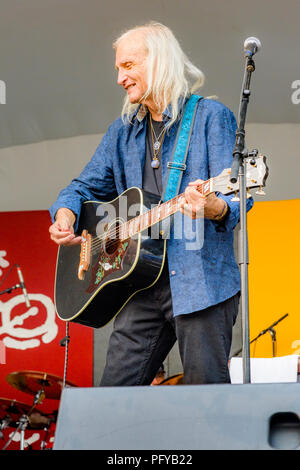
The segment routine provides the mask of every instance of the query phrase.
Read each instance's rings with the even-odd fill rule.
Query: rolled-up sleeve
[[[237,126],[235,118],[232,112],[221,103],[215,110],[208,122],[207,129],[207,138],[209,169],[210,177],[218,176],[226,168],[231,168],[233,160],[233,151],[235,143],[235,134]],[[240,220],[240,203],[237,201],[232,201],[233,194],[225,195],[216,191],[216,195],[227,203],[229,208],[228,213],[224,220],[220,222],[214,221],[215,226],[217,231],[229,231],[233,230]],[[251,209],[254,202],[252,197],[247,199],[247,212]]]

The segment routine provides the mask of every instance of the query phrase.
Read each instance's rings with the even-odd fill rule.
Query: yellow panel
[[[248,214],[249,268],[249,317],[250,341],[262,331],[287,313],[290,314],[275,327],[277,342],[276,356],[280,356],[292,354],[300,354],[300,278],[299,274],[300,266],[300,199],[292,200],[261,202],[255,202],[253,209]],[[271,334],[267,333],[251,344],[250,351],[251,357],[272,357],[272,343]]]

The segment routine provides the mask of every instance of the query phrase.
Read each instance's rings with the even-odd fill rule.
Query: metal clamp
[[[168,162],[167,165],[168,168],[171,169],[176,169],[181,171],[185,171],[186,169],[186,164],[184,163]]]

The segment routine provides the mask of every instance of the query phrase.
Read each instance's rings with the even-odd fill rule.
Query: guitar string
[[[105,246],[109,246],[114,243],[121,231],[122,232],[127,233],[127,232],[123,230],[124,225],[128,223],[128,222],[132,222],[135,218],[134,218],[129,221],[103,233],[102,235],[94,238],[91,243],[91,247],[94,248],[101,245],[104,240],[110,237],[116,239]],[[131,237],[136,234],[152,225],[152,221],[151,224],[146,226],[146,227],[141,230],[140,225],[140,223],[136,224],[138,228],[138,232],[136,232],[130,235],[130,230],[128,229],[128,237],[124,239],[124,240]],[[174,208],[175,206],[177,211],[178,209],[177,207],[178,203],[178,199],[180,195],[179,195],[174,202]],[[142,215],[143,216],[149,212],[151,211],[147,211],[146,213],[140,215]],[[160,219],[158,221],[153,223],[153,224],[158,223]],[[150,217],[150,220],[154,219]],[[159,206],[162,207],[163,205]],[[139,217],[141,216],[136,216]],[[133,225],[135,224],[134,222]]]
[[[109,236],[111,236],[114,234],[116,234],[115,228],[111,230],[109,230],[103,234],[104,235],[96,238],[95,237],[95,241],[92,241],[93,246],[94,245],[98,243],[98,240],[100,244],[102,240],[103,240]],[[217,180],[221,180],[228,179],[228,175],[219,175]],[[178,199],[183,195],[181,194],[173,198],[174,203],[178,204]],[[204,184],[208,183],[211,180],[207,180],[200,184],[199,186],[202,186],[202,191],[203,189]],[[123,224],[118,226],[119,227],[120,227],[133,220],[134,218],[129,221],[128,221]],[[150,210],[145,213],[140,215],[145,215],[146,213],[151,212]],[[163,207],[165,203],[164,203],[159,207]],[[171,201],[166,201],[169,202]]]
[[[116,229],[114,228],[110,230],[109,230],[102,235],[94,239],[96,241],[92,241],[92,245],[95,246],[99,240],[100,244],[101,243],[103,239],[107,238],[108,236],[112,236],[116,234]],[[178,195],[170,201],[174,201],[173,202],[173,205],[176,206],[178,205],[178,201],[180,197],[184,194],[179,194],[181,195]],[[167,200],[166,202],[160,205],[155,207],[154,210],[158,207],[163,208],[161,207],[166,207],[166,204],[171,202]],[[128,221],[123,224],[118,226],[118,228],[122,227],[123,226],[127,223],[131,222],[134,218],[129,221]],[[151,212],[151,209],[143,214],[142,215],[136,217],[144,216],[146,214]],[[150,217],[150,220],[152,220],[152,217]],[[144,228],[146,229],[148,226]],[[205,182],[201,185],[202,186]],[[178,208],[175,209],[178,210]]]
[[[117,226],[117,229],[115,226],[114,228],[107,231],[102,235],[94,239],[96,240],[92,242],[93,246],[99,239],[100,241],[110,236],[112,236],[116,234],[116,232],[120,232],[120,228],[124,227],[127,224],[137,218],[145,215],[146,214],[151,212],[151,210],[148,211],[140,215],[135,217],[124,223]],[[178,204],[178,200],[174,200],[174,206],[176,206]],[[158,207],[163,207],[163,204],[160,206]],[[150,220],[154,218],[152,217],[150,217]],[[157,205],[154,209],[156,209]],[[178,199],[176,198],[175,198],[173,199]],[[171,202],[169,201],[168,201],[166,202]],[[147,228],[146,226],[145,229]]]
[[[129,238],[130,238],[135,235],[135,234],[147,229],[148,227],[147,225],[145,228],[141,229],[139,224],[137,224],[138,231],[136,232],[134,229],[134,233],[130,233],[130,230],[124,231],[123,228],[124,224],[121,225],[111,230],[106,232],[102,235],[94,238],[91,243],[91,251],[94,252],[104,243],[107,238],[108,240],[106,246],[107,248],[113,245],[118,240],[120,240],[120,233],[124,233],[122,234],[128,233],[128,237],[126,238],[121,237],[124,241]],[[132,218],[131,221],[133,220]]]
[[[105,244],[106,248],[108,248],[117,242],[117,240],[122,240],[124,241],[130,238],[144,230],[146,230],[149,226],[147,225],[146,227],[141,229],[140,225],[139,227],[138,225],[138,230],[133,233],[130,233],[130,231],[126,232],[125,233],[128,233],[128,237],[124,238],[120,238],[120,233],[124,233],[125,232],[121,229],[122,226],[117,227],[115,230],[111,230],[110,232],[106,232],[100,237],[96,237],[92,240],[91,245],[91,251],[92,253],[96,252],[99,247],[103,245],[106,239],[108,239],[107,243]]]
[[[105,244],[106,248],[108,248],[113,245],[117,242],[121,240],[124,241],[145,230],[149,227],[148,225],[142,229],[139,224],[138,227],[138,232],[134,231],[134,233],[130,233],[130,231],[124,232],[122,225],[115,228],[115,229],[108,232],[105,232],[102,236],[98,237],[94,237],[94,238],[91,243],[91,252],[94,253],[98,250],[99,247],[104,245],[106,239],[108,239],[107,243]],[[128,233],[128,237],[124,238],[124,233]],[[121,232],[123,234],[123,238],[119,237]]]
[[[106,238],[115,236],[117,232],[116,233],[116,228],[112,228],[114,229],[109,230],[102,235],[96,238],[92,241],[92,245],[95,246],[99,243],[100,244]],[[181,194],[176,196],[176,197],[172,199],[174,207],[175,205],[177,207],[179,198],[184,194]],[[119,231],[120,233],[120,228],[134,219],[134,218],[129,221],[128,221],[123,224],[118,226]],[[203,185],[207,183],[207,181],[202,182],[199,186],[202,186],[202,191],[203,189]],[[168,202],[162,204],[160,207],[165,207],[165,204],[170,203],[170,201],[166,201]],[[223,176],[219,178],[221,179],[225,179],[226,177],[227,176]],[[140,215],[142,215],[143,216],[151,211],[150,210],[145,213]],[[154,209],[156,209],[157,205]],[[150,220],[152,219],[150,216]],[[148,226],[144,228],[146,229]],[[175,209],[178,210],[178,209],[179,208]],[[137,230],[140,231],[140,230],[141,229]]]
[[[92,252],[93,252],[97,251],[95,249],[99,248],[108,237],[113,238],[115,239],[111,241],[106,244],[107,247],[109,247],[115,243],[118,238],[119,240],[119,235],[122,230],[122,228],[125,224],[129,222],[129,221],[125,222],[125,223],[105,232],[100,236],[96,237],[92,240],[91,245]],[[178,204],[178,200],[182,195],[180,194],[174,198],[174,206]],[[139,224],[138,225],[138,232],[136,232],[131,235],[129,233],[129,229],[128,231],[128,235],[129,235],[126,239],[131,237],[137,233],[141,231]],[[223,175],[225,176],[219,176],[219,180],[226,179],[227,179],[227,175]],[[206,182],[202,183],[201,184],[203,190],[203,185],[208,182],[204,181]],[[145,215],[147,212],[143,214],[140,215]],[[145,229],[149,227],[148,225]],[[160,206],[161,207],[164,205]],[[132,218],[131,221],[133,220]],[[150,226],[152,225],[151,223]]]
[[[124,240],[124,241],[138,233],[148,228],[161,220],[161,219],[157,220],[159,221],[148,224],[142,228],[140,223],[133,222],[133,225],[137,227],[137,232],[135,229],[132,234],[129,227],[126,231],[123,227],[129,222],[119,225],[113,229],[105,232],[100,236],[92,237],[91,248],[95,251],[94,249],[102,245],[105,240],[108,239],[108,241],[105,246],[108,247],[116,243],[116,240]],[[129,234],[125,239],[124,234]],[[120,239],[120,233],[124,235]],[[132,218],[130,222],[134,220],[136,218]]]
[[[94,238],[91,243],[91,248],[96,248],[100,246],[102,246],[101,245],[105,239],[114,237],[115,240],[107,243],[107,247],[111,246],[114,243],[121,231],[120,229],[126,224],[127,224],[134,219],[134,218],[124,223],[116,228],[111,229],[101,235]],[[179,195],[174,198],[174,205],[178,205],[178,199],[183,195]],[[222,176],[219,175],[219,180],[226,179],[229,177],[226,175]],[[198,185],[203,187],[203,185],[208,182],[206,181]],[[145,213],[140,215],[144,215],[151,211],[150,210]],[[134,232],[134,234],[128,237],[129,238],[135,234]],[[137,234],[140,230],[140,228],[139,228]],[[128,231],[128,236],[129,234],[129,229]],[[160,206],[161,207],[164,205]],[[151,221],[151,216],[150,219]],[[147,228],[146,226],[145,229]],[[139,227],[139,223],[138,226]]]
[[[91,248],[91,254],[96,252],[100,246],[102,246],[107,238],[114,236],[114,239],[108,240],[106,244],[106,249],[116,243],[116,240],[120,240],[119,236],[121,231],[120,229],[134,220],[134,218],[124,223],[119,225],[113,229],[111,229],[104,233],[100,236],[94,237],[92,235]],[[130,235],[130,231],[128,227],[128,238],[124,239],[124,241],[129,238],[146,229],[163,219],[160,219],[156,222],[152,222],[152,217],[150,217],[150,225],[147,225],[145,228],[141,229],[138,223],[138,231]],[[184,194],[181,194],[170,200],[173,201],[173,206],[178,205],[178,199]],[[218,175],[218,181],[222,183],[222,180],[228,180],[228,175]],[[210,182],[216,178],[212,178],[200,184],[203,194],[204,185]],[[143,216],[152,211],[150,210],[140,215],[136,217]],[[233,188],[228,188],[233,192],[237,192]],[[163,203],[161,207],[167,203]],[[175,213],[178,209],[177,206]]]

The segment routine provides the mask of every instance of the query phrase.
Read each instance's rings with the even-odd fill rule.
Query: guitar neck
[[[133,218],[119,226],[119,235],[121,240],[124,241],[148,228],[169,217],[179,211],[185,195],[182,193],[163,203],[160,203],[150,210]],[[207,196],[209,194],[214,191],[213,186],[213,182],[214,178],[212,178],[198,185],[196,189],[203,195]]]
[[[185,195],[182,193],[163,203],[159,204],[150,210],[138,216],[131,219],[119,227],[119,236],[123,241],[135,235],[165,219],[180,210]],[[233,183],[230,180],[231,168],[225,168],[219,175],[211,178],[199,184],[196,188],[204,197],[214,192],[219,192],[225,195],[235,193],[233,200],[238,201],[237,194],[239,190],[239,182]],[[253,158],[247,159],[245,167],[247,192],[251,188],[260,188],[255,194],[263,195],[265,194],[262,189],[265,185],[266,180],[268,176],[269,170],[266,164],[266,156],[260,155],[253,160]]]

